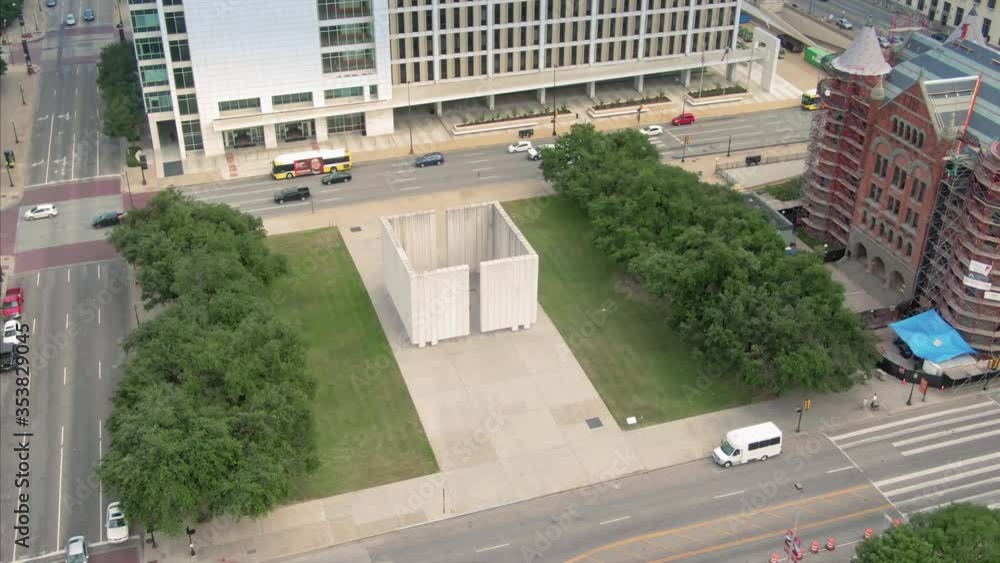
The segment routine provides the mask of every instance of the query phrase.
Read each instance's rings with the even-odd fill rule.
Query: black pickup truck
[[[777,36],[779,39],[782,47],[794,53],[798,53],[804,51],[804,44],[796,38],[786,34],[781,34]]]

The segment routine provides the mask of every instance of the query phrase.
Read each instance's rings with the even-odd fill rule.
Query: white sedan
[[[129,529],[124,515],[120,507],[119,501],[108,505],[107,510],[106,537],[109,543],[121,543],[126,541],[129,537]]]
[[[509,145],[507,149],[508,153],[526,152],[533,147],[532,143],[529,141],[521,141]]]
[[[663,132],[663,128],[658,125],[650,125],[645,127],[640,128],[639,131],[643,134],[647,136],[660,136]]]
[[[27,221],[43,218],[58,216],[58,211],[54,205],[55,204],[40,204],[26,211],[24,216]]]
[[[18,324],[16,320],[8,320],[3,324],[2,335],[2,342],[6,344],[18,344],[17,338],[18,332],[17,330]]]

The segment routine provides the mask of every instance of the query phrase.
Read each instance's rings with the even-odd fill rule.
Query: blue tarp
[[[910,348],[915,356],[938,363],[966,354],[975,354],[975,350],[968,345],[957,331],[944,321],[936,310],[930,310],[923,313],[889,325],[896,333]]]

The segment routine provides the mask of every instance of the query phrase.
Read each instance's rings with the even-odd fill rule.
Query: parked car
[[[889,47],[891,45],[890,40],[884,37],[880,36],[876,39],[878,39],[879,46],[884,49]]]
[[[853,29],[853,24],[848,19],[844,18],[838,18],[836,21],[837,28],[838,27],[845,30],[849,30]]]
[[[646,136],[660,136],[663,132],[663,128],[658,125],[651,125],[640,128],[639,131]]]
[[[948,37],[948,35],[944,33],[940,32],[936,32],[931,34],[931,37],[937,41],[942,42],[946,41]]]
[[[71,13],[66,16],[65,20],[65,24],[68,26],[72,26],[76,24],[76,20],[75,15]]]
[[[439,152],[435,152],[422,155],[415,159],[415,164],[417,167],[421,167],[433,165],[440,165],[444,163],[445,159],[443,154]]]
[[[911,348],[909,346],[902,338],[897,337],[894,342],[897,347],[899,351],[901,356],[905,359],[911,359],[914,355]]]
[[[46,6],[49,7],[55,7],[57,4],[57,0],[46,0]]]
[[[544,150],[556,148],[554,144],[543,144],[536,147],[530,148],[527,152],[528,159],[535,161],[542,159]]]
[[[58,211],[54,205],[55,204],[40,204],[29,209],[24,216],[27,221],[43,218],[58,216]]]
[[[89,22],[95,20],[95,14],[93,9],[89,8],[85,8],[83,11],[83,20]]]
[[[66,563],[87,563],[89,558],[89,550],[85,538],[82,536],[76,536],[71,538],[67,541],[66,548]]]
[[[119,225],[126,214],[125,212],[109,211],[99,215],[92,220],[92,226],[95,228],[101,228]]]
[[[107,508],[106,531],[106,538],[109,543],[122,543],[129,539],[129,528],[119,502],[109,503]]]
[[[18,321],[12,319],[4,322],[2,330],[2,342],[8,344],[17,344],[18,328]]]
[[[337,183],[346,182],[350,182],[352,178],[352,174],[349,172],[343,172],[335,170],[329,174],[323,177],[321,181],[322,185],[327,185]]]
[[[16,366],[17,357],[16,344],[10,343],[4,341],[0,343],[0,372],[7,371],[15,368]]]
[[[531,141],[519,141],[508,146],[507,151],[509,153],[526,152],[533,147]]]
[[[13,319],[18,319],[22,316],[22,312],[24,300],[24,290],[18,287],[16,288],[9,288],[5,293],[2,303],[2,317],[4,320]]]
[[[691,124],[695,123],[695,114],[687,112],[679,115],[672,119],[671,123],[675,126]]]
[[[295,188],[286,188],[275,193],[273,198],[275,203],[281,204],[287,201],[295,201],[306,200],[311,197],[311,193],[308,187],[299,187]]]

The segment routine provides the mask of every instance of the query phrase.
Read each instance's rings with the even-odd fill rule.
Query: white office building
[[[634,77],[637,90],[642,91],[643,75],[682,70],[686,82],[693,68],[723,64],[730,67],[753,56],[748,52],[726,51],[736,40],[741,0],[128,0],[142,90],[155,150],[168,175],[179,173],[189,155],[216,156],[253,147],[279,150],[287,143],[322,145],[329,135],[347,132],[375,136],[394,132],[394,108],[406,107],[408,90],[413,104],[430,104],[440,112],[447,101],[481,97],[491,109],[495,95],[533,90],[544,104],[546,87],[580,84],[593,98],[599,81]]]

